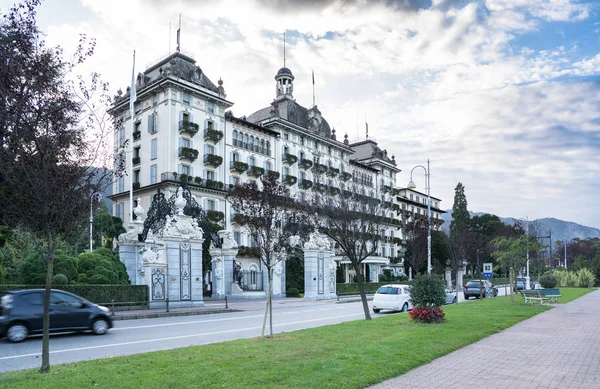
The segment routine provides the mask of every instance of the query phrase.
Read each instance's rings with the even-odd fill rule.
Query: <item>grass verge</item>
[[[441,356],[505,329],[519,322],[551,308],[546,306],[511,303],[508,297],[502,297],[444,307],[447,319],[444,324],[430,325],[412,323],[406,314],[394,314],[367,322],[363,320],[281,334],[265,341],[251,339],[106,359],[54,366],[50,374],[41,374],[34,370],[0,374],[0,386],[13,389],[28,388],[246,388],[360,388],[392,378]],[[561,289],[564,303],[587,293],[592,289]]]

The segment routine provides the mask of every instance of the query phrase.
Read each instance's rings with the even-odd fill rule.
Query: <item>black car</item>
[[[109,309],[90,302],[85,299],[74,294],[59,290],[52,290],[50,297],[50,332],[83,331],[89,330],[98,335],[105,334],[112,326],[111,314]],[[8,292],[0,297],[0,338],[4,337],[13,342],[22,342],[28,335],[42,333],[44,289],[31,289]]]
[[[464,287],[464,297],[466,301],[471,297],[480,298],[480,296],[486,297],[486,291],[490,291],[495,298],[498,294],[498,289],[492,285],[489,281],[485,280],[470,280]]]

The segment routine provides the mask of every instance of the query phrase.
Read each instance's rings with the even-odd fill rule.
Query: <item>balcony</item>
[[[328,176],[333,177],[337,176],[339,173],[339,169],[334,167],[329,167],[327,173]]]
[[[292,154],[287,154],[287,153],[282,156],[282,162],[287,165],[290,166],[296,163],[298,159],[298,157]]]
[[[297,183],[297,177],[292,175],[288,175],[290,174],[286,175],[285,175],[283,179],[284,184],[291,186]]]
[[[305,189],[309,189],[313,187],[313,181],[306,179],[302,179],[299,184],[300,188]]]
[[[136,141],[141,139],[141,131],[134,131],[133,134],[133,140]]]
[[[199,125],[196,123],[190,121],[184,120],[183,120],[179,122],[179,133],[186,133],[192,137],[199,132]]]
[[[222,157],[215,154],[206,154],[204,155],[204,159],[203,161],[205,165],[213,166],[214,168],[218,167],[222,164],[223,160],[223,158]]]
[[[186,147],[180,147],[179,150],[179,158],[182,159],[187,159],[191,161],[191,162],[195,161],[198,157],[199,152],[195,149]]]
[[[343,198],[348,199],[352,197],[353,193],[352,191],[348,190],[344,190],[343,193]]]
[[[214,221],[220,221],[224,219],[224,213],[220,211],[214,210],[206,210],[206,216],[209,220]]]
[[[388,201],[384,201],[386,202],[383,202],[383,207],[388,209],[392,208],[393,205],[392,202]]]
[[[204,179],[200,185],[201,186],[208,189],[221,190],[223,190],[223,186],[224,186],[223,182],[213,180],[209,179]]]
[[[328,188],[327,185],[323,184],[316,183],[313,187],[314,190],[318,192],[322,193],[326,192]]]
[[[313,171],[318,174],[324,174],[326,173],[328,169],[326,165],[317,163],[316,162],[313,166]]]
[[[191,183],[194,179],[194,177],[190,175],[183,173],[179,175],[179,181],[186,184]]]
[[[352,178],[352,174],[347,172],[342,172],[340,178],[343,181],[347,181],[351,179]]]
[[[329,195],[334,196],[335,196],[340,194],[340,189],[335,187],[329,187],[328,192]]]
[[[132,160],[133,165],[137,165],[140,164],[141,160],[141,159],[138,155],[137,157],[133,157]]]
[[[299,167],[305,170],[306,170],[310,169],[313,165],[313,161],[312,161],[308,159],[302,159],[299,163]]]
[[[246,224],[246,219],[244,215],[237,213],[232,213],[230,216],[230,221],[239,225],[243,225]]]
[[[382,189],[383,193],[387,193],[392,191],[392,190],[391,186],[385,185],[383,185]]]
[[[265,169],[257,166],[252,165],[254,166],[250,166],[247,170],[247,173],[249,176],[258,177],[262,176],[265,172]]]
[[[141,185],[140,182],[133,182],[132,187],[133,187],[133,191],[134,190],[140,189]]]
[[[233,171],[241,173],[239,174],[246,172],[248,169],[249,164],[239,161],[230,161],[230,171]]]
[[[271,170],[267,170],[264,174],[265,176],[269,176],[273,175],[277,178],[281,177],[280,176],[280,173],[276,171]]]
[[[216,130],[208,128],[204,129],[204,140],[206,141],[210,141],[214,144],[217,144],[223,137],[223,132],[221,131]]]

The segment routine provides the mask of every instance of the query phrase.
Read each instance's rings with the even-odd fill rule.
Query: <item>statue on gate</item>
[[[243,275],[243,270],[242,265],[238,262],[236,260],[234,267],[234,280],[240,287],[241,289],[242,285]]]

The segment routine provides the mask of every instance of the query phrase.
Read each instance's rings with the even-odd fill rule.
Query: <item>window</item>
[[[412,202],[413,198],[413,194],[410,194],[410,199]]]
[[[185,174],[189,176],[191,175],[191,168],[189,165],[185,165],[181,164],[180,166],[179,164],[179,174]]]
[[[265,164],[265,170],[272,170],[270,161],[266,161]]]
[[[118,192],[123,192],[124,190],[124,177],[119,177],[118,182]]]
[[[265,154],[265,141],[263,140],[261,140],[260,145],[260,153]]]
[[[155,94],[153,97],[153,106],[157,106],[158,104],[159,97],[158,94]]]
[[[205,154],[205,155],[210,154],[215,154],[214,146],[206,144],[205,145],[205,150],[204,148]]]
[[[300,143],[303,147],[305,145],[305,141],[303,137],[300,137]]]
[[[183,104],[188,105],[190,104],[190,94],[186,92],[183,92],[182,95],[182,100]]]
[[[298,155],[300,161],[304,160],[304,152],[300,151],[299,153],[299,157]]]
[[[192,146],[191,140],[186,138],[180,138],[180,147],[191,148]]]
[[[244,138],[243,147],[246,149],[248,149],[248,144],[249,138],[248,134],[244,134]]]
[[[254,143],[254,150],[255,152],[259,152],[259,138],[257,138],[259,137],[255,138]]]
[[[270,151],[270,142],[268,141],[267,140],[266,145],[265,154],[270,156],[271,152]]]
[[[205,178],[208,180],[210,180],[214,181],[215,179],[215,172],[210,170],[208,170],[205,172],[206,176]]]
[[[256,245],[253,237],[251,236],[253,235],[248,235],[248,240],[247,238],[248,243],[248,247],[255,247]]]
[[[214,127],[214,122],[209,120],[208,122],[207,120],[207,129],[212,130],[213,130],[215,126]]]
[[[233,154],[232,152],[232,161],[240,161],[240,159],[239,154],[234,152]]]
[[[208,113],[214,114],[215,112],[215,108],[214,103],[207,101],[206,105],[206,109]]]
[[[418,196],[416,196],[416,202],[420,202],[420,197]]]
[[[151,159],[156,159],[157,157],[157,138],[153,138],[151,141]]]
[[[283,167],[283,176],[286,177],[284,176],[289,175],[290,172],[288,167]]]
[[[328,155],[331,155],[332,154],[332,150],[331,147],[328,147]]]
[[[253,157],[249,157],[248,160],[248,165],[251,166],[255,166],[256,164],[255,158]]]
[[[140,170],[138,169],[139,170],[135,170],[133,176],[134,177],[133,182],[135,183],[139,183],[140,181]]]
[[[136,132],[136,133],[141,131],[141,121],[137,121],[136,123],[135,121],[134,128],[134,132]]]
[[[240,182],[240,178],[236,176],[230,176],[230,185],[238,185],[242,182]]]
[[[233,130],[232,138],[233,140],[233,146],[237,146],[237,130]]]
[[[253,136],[250,136],[249,141],[249,149],[252,150],[253,150],[254,138]]]
[[[124,220],[124,203],[118,203],[116,206],[116,216],[120,218],[122,220]]]
[[[289,140],[289,136],[288,133],[285,133],[283,134],[284,140]]]
[[[215,210],[215,200],[209,199],[207,200],[206,201],[206,209],[209,210]]]
[[[233,233],[233,237],[236,243],[240,246],[242,245],[241,238],[241,232],[237,231],[234,231]]]
[[[150,166],[150,184],[156,184],[157,182],[157,166],[158,165],[154,164]]]

